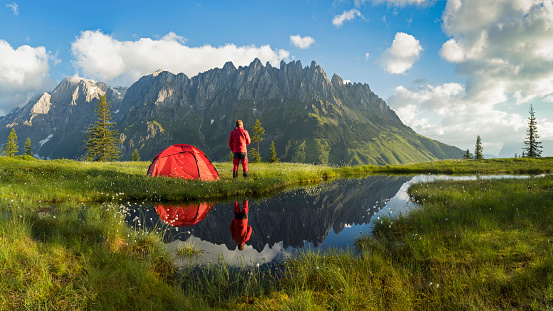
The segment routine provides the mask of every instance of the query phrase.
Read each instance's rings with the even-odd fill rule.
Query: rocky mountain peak
[[[163,69],[159,69],[155,71],[152,75],[154,77],[158,76],[158,75],[164,71]]]
[[[335,73],[330,81],[322,67],[314,61],[304,68],[301,61],[281,62],[278,69],[255,58],[249,65],[237,67],[229,61],[221,68],[214,68],[189,78],[183,73],[175,74],[161,69],[141,78],[129,88],[112,87],[102,82],[74,77],[65,79],[51,92],[34,97],[27,105],[10,113],[0,120],[0,133],[5,140],[11,128],[15,128],[18,136],[31,138],[37,153],[44,158],[79,158],[83,152],[79,147],[85,138],[86,129],[96,118],[93,107],[103,93],[111,103],[112,116],[121,134],[121,149],[125,161],[136,147],[145,160],[150,158],[169,145],[177,143],[188,143],[200,148],[217,162],[228,158],[228,133],[237,119],[242,119],[250,130],[258,118],[267,132],[266,142],[274,141],[281,160],[294,162],[357,164],[367,163],[383,164],[418,160],[422,161],[463,151],[443,146],[416,135],[411,129],[407,128],[385,102],[370,90],[369,84],[347,84]],[[401,151],[391,152],[397,145],[403,143]],[[261,148],[268,151],[268,146],[262,144]]]
[[[342,78],[336,74],[333,74],[331,81],[332,85],[334,85],[336,87],[340,87],[344,85],[344,82]]]

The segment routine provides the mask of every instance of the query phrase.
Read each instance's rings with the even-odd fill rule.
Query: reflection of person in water
[[[243,206],[241,209],[238,202],[234,202],[234,210],[235,218],[231,222],[230,229],[232,236],[233,240],[236,241],[239,251],[244,249],[245,242],[249,240],[251,236],[252,230],[251,226],[248,225],[248,201],[243,201]]]

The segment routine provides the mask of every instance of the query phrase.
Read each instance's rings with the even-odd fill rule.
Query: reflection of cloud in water
[[[179,244],[184,243],[190,243],[194,245],[195,249],[202,250],[198,256],[186,258],[179,258],[177,255],[176,264],[184,266],[191,264],[201,264],[220,263],[220,260],[224,260],[225,263],[231,266],[253,266],[257,264],[262,265],[274,261],[284,260],[290,257],[294,251],[290,246],[288,249],[284,248],[282,242],[276,244],[271,247],[267,245],[260,251],[255,250],[252,246],[246,245],[243,251],[239,251],[234,249],[230,250],[225,244],[216,244],[208,242],[194,236],[190,236],[186,241],[175,240],[167,244],[168,250],[175,252]]]

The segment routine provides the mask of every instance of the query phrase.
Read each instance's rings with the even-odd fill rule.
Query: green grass
[[[140,200],[163,201],[179,201],[224,198],[235,196],[267,194],[291,185],[322,181],[327,179],[360,176],[371,174],[402,174],[425,173],[466,174],[508,174],[553,172],[553,158],[535,159],[503,159],[479,161],[469,160],[450,160],[412,164],[385,166],[370,166],[338,167],[293,163],[249,163],[251,179],[245,180],[240,177],[237,181],[232,180],[232,163],[214,163],[222,179],[215,182],[192,181],[175,178],[158,177],[152,178],[146,175],[150,162],[114,162],[104,163],[67,160],[40,160],[23,156],[14,158],[0,157],[0,201],[7,202],[18,201],[39,203],[44,202],[123,202]]]
[[[376,224],[374,235],[361,237],[356,242],[357,250],[300,253],[277,269],[276,274],[253,267],[232,269],[222,263],[216,263],[200,269],[188,268],[177,272],[173,265],[173,255],[166,250],[160,233],[135,230],[127,226],[123,220],[125,201],[132,198],[166,200],[194,197],[195,193],[207,192],[210,197],[234,195],[236,189],[243,187],[254,193],[263,193],[287,185],[345,176],[362,176],[368,173],[497,173],[501,174],[551,172],[553,159],[513,159],[474,161],[445,161],[395,166],[332,167],[285,163],[252,165],[253,179],[234,181],[224,174],[222,181],[210,183],[184,181],[166,178],[150,178],[144,175],[149,163],[87,163],[63,160],[43,161],[24,158],[0,158],[0,309],[57,310],[208,310],[213,309],[252,310],[547,310],[553,307],[553,176],[501,180],[445,181],[413,185],[408,192],[422,207],[408,214]],[[220,172],[230,172],[230,163],[215,163]],[[43,202],[64,202],[54,208]],[[109,202],[84,205],[88,200]],[[141,195],[146,189],[155,193]]]
[[[201,252],[201,250],[195,247],[196,246],[192,243],[185,243],[181,242],[177,245],[176,252],[177,256],[184,258],[189,257],[193,257],[199,255]]]
[[[104,204],[91,209],[77,206],[61,206],[55,210],[36,212],[35,207],[18,204],[13,204],[2,209],[3,214],[0,218],[0,310],[113,310],[163,309],[158,306],[165,306],[169,310],[178,310],[188,302],[181,289],[172,282],[175,270],[170,257],[165,250],[159,236],[130,230],[122,220],[119,206],[112,204]]]

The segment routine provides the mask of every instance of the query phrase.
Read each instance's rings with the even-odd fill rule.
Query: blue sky
[[[552,0],[415,0],[251,1],[16,1],[0,1],[0,116],[27,103],[32,95],[51,91],[64,77],[75,76],[102,81],[114,86],[128,86],[140,77],[161,68],[175,73],[184,72],[190,77],[231,60],[236,65],[247,65],[256,57],[277,66],[280,61],[300,60],[305,67],[315,60],[330,77],[335,73],[348,81],[366,83],[395,110],[403,122],[422,135],[472,151],[478,134],[482,137],[485,153],[498,154],[504,142],[524,140],[529,105],[533,104],[538,120],[538,132],[544,140],[553,139],[553,7]]]

